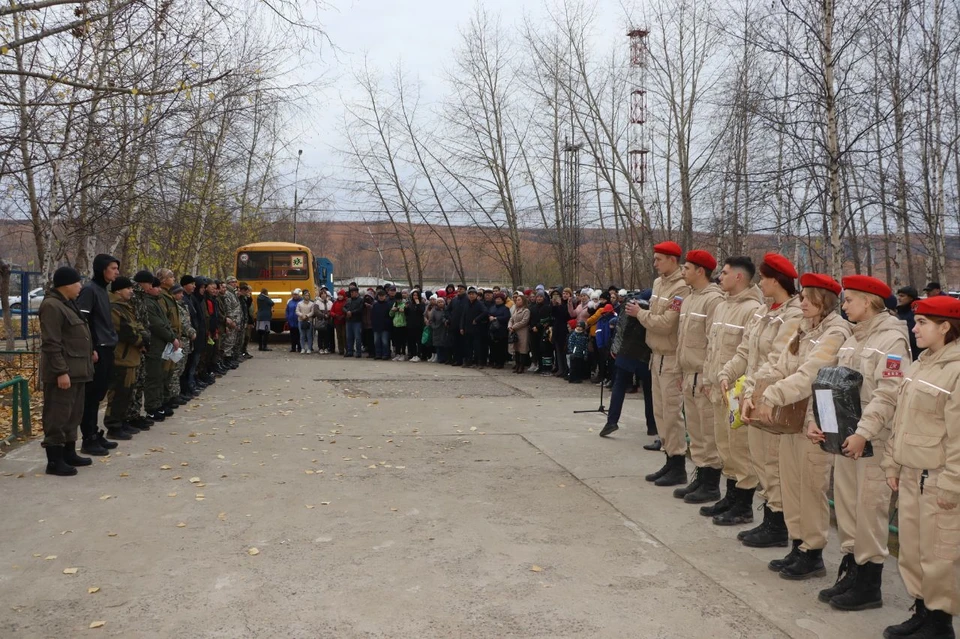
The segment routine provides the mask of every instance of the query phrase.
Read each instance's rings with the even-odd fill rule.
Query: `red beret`
[[[528,289],[524,290],[524,296],[529,296],[533,294],[533,290],[532,289]]]
[[[806,273],[800,279],[800,285],[805,288],[821,288],[832,292],[837,295],[840,295],[842,288],[838,282],[828,275],[813,273]]]
[[[798,274],[793,264],[784,256],[777,253],[767,253],[764,258],[763,263],[779,273],[793,279],[797,278]]]
[[[654,252],[669,256],[682,257],[682,249],[678,244],[672,241],[668,241],[661,243],[654,246]]]
[[[915,314],[952,319],[960,319],[960,300],[944,295],[925,298],[913,303],[913,309]]]
[[[610,313],[614,312],[614,307],[610,304],[606,304],[601,309],[603,313]]]
[[[709,252],[701,250],[690,250],[686,256],[686,262],[702,267],[712,272],[717,266],[717,261]]]
[[[575,319],[570,319],[567,323],[569,328],[573,329],[576,328],[577,324],[577,320]]]
[[[892,292],[890,287],[882,281],[876,278],[862,275],[853,275],[842,278],[842,284],[844,289],[858,291],[872,294],[885,299],[891,296]]]
[[[343,289],[340,289],[337,294],[346,296],[347,295],[347,291]]]
[[[448,295],[447,294],[445,290],[441,290],[436,293],[436,295],[440,298],[444,298]]]

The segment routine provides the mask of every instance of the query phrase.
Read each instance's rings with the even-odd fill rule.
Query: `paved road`
[[[715,527],[682,502],[641,480],[663,457],[643,451],[642,404],[631,396],[619,436],[605,441],[596,436],[603,422],[594,415],[574,416],[572,410],[597,406],[597,387],[528,375],[275,352],[263,354],[222,379],[198,401],[72,479],[44,477],[41,447],[31,443],[0,460],[0,637],[105,636],[130,637],[372,637],[850,638],[878,636],[885,625],[904,619],[909,603],[891,559],[886,569],[885,609],[863,613],[838,614],[816,600],[816,591],[833,581],[785,582],[766,569],[766,562],[784,552],[745,549],[733,540],[737,530]],[[827,554],[830,571],[838,565],[835,538]]]

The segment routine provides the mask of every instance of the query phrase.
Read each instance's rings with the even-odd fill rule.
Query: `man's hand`
[[[744,423],[749,424],[752,422],[752,414],[755,410],[755,406],[752,400],[748,398],[742,401],[740,407],[741,419]]]
[[[181,344],[179,340],[180,339],[174,339],[173,344],[175,350],[177,350],[181,348]]]
[[[888,486],[893,492],[898,492],[899,486],[899,477],[888,477],[886,481]]]
[[[59,389],[63,390],[67,390],[71,388],[71,383],[69,374],[65,373],[57,376],[57,385]]]
[[[842,448],[845,456],[849,457],[855,460],[861,457],[867,441],[864,437],[856,434],[853,434],[844,441]]]
[[[95,349],[92,354],[92,359],[94,364],[98,363],[99,359],[99,357],[98,353]]]
[[[465,330],[463,329],[461,329],[460,332],[461,335],[465,335]]]
[[[640,305],[636,301],[631,299],[627,304],[625,310],[626,314],[632,317],[637,318],[641,309]]]
[[[226,322],[229,328],[236,328],[236,323],[233,319],[227,318]]]
[[[808,425],[806,436],[813,444],[818,444],[821,442],[825,441],[825,436],[823,433],[818,427],[814,421],[810,421]]]
[[[729,384],[727,380],[721,380],[720,382],[720,386],[722,390],[725,395],[729,392]]]
[[[957,507],[957,503],[953,503],[945,501],[940,497],[938,495],[937,502],[938,506],[942,509],[947,510],[952,510]]]

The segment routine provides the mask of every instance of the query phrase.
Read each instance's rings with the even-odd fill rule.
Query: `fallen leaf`
[[[113,532],[108,532],[108,537],[116,537],[117,535],[117,533]]]
[[[129,474],[125,472],[124,473],[120,473],[120,475],[118,475],[122,478],[127,477],[129,477]]]
[[[89,626],[90,630],[91,629],[101,628],[104,627],[106,622],[104,621],[93,621]]]
[[[222,521],[225,521],[227,516],[225,512],[222,512],[218,514],[218,519]]]
[[[77,574],[78,570],[78,568],[67,568],[63,570],[63,574],[70,575]]]
[[[45,560],[53,560],[57,559],[57,556],[55,555],[50,555],[45,557]]]
[[[107,494],[100,497],[100,500],[107,500],[111,498],[113,496],[111,495]]]
[[[404,469],[407,467],[403,466],[397,466],[394,468],[399,469]]]
[[[306,475],[311,475],[315,474],[315,471],[313,470],[309,470],[309,469],[304,471]]]
[[[224,455],[218,453],[217,458],[222,460],[225,459]]]
[[[191,483],[198,483],[201,481],[199,477],[193,477],[189,479],[190,484]]]
[[[176,497],[177,495],[177,493],[175,492],[170,492],[172,493],[168,493],[168,497]]]
[[[316,507],[313,505],[309,505],[309,504],[305,506],[307,507],[305,508],[309,509],[313,509]]]
[[[399,510],[396,508],[390,508],[391,512],[396,512]]]
[[[179,522],[176,526],[179,528],[182,528],[187,526],[187,524],[183,522]]]
[[[534,565],[529,569],[533,572],[542,572],[543,569],[539,566],[538,565]]]
[[[470,431],[476,431],[478,430],[477,427],[473,426],[471,428],[470,426]]]
[[[323,501],[319,503],[321,504],[319,505],[325,505],[323,506],[330,505],[331,502],[327,501]]]
[[[374,469],[378,468],[378,466],[374,464],[368,466],[369,469]]]
[[[199,483],[196,483],[195,486],[198,487],[205,487],[205,483],[201,483],[203,482]]]
[[[100,587],[89,587],[87,591],[89,595],[90,594],[94,594],[100,591]]]
[[[249,556],[255,556],[259,554],[260,552],[257,548],[253,547],[254,548],[251,548],[247,551]]]
[[[180,480],[182,477],[178,475],[172,477],[172,480]]]
[[[171,466],[167,465],[163,465],[159,468],[162,470],[171,470]]]
[[[186,467],[189,466],[189,463],[185,462],[181,462],[180,466],[182,467]]]

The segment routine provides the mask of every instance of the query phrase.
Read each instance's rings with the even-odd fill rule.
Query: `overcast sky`
[[[319,63],[308,54],[303,61],[302,72],[312,79],[322,73],[331,80],[331,86],[317,98],[318,106],[311,109],[311,115],[295,125],[300,139],[295,148],[304,148],[300,176],[301,184],[315,176],[323,178],[329,192],[330,177],[343,174],[338,166],[342,161],[335,149],[340,146],[340,132],[343,112],[342,97],[351,95],[353,84],[351,70],[360,65],[366,55],[375,68],[388,73],[400,60],[410,76],[419,76],[422,82],[421,102],[424,108],[439,99],[445,91],[443,77],[461,40],[460,29],[468,23],[477,5],[469,0],[331,0],[336,8],[323,14],[324,29],[339,50],[335,55],[326,49]],[[510,30],[520,27],[525,16],[544,17],[549,2],[558,0],[483,0],[481,4],[491,18],[498,15],[504,28]],[[619,0],[599,0],[597,8],[601,45],[605,47],[614,42],[626,46],[623,11]]]

